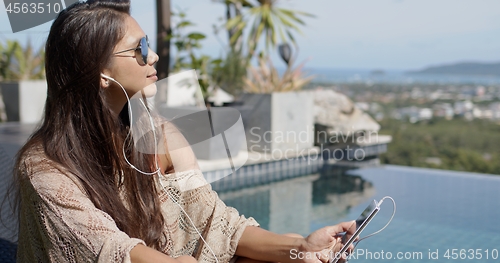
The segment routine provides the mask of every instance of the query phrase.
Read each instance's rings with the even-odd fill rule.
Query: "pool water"
[[[477,262],[500,262],[500,176],[397,166],[387,166],[350,170],[333,166],[325,166],[319,173],[303,176],[289,180],[228,192],[219,192],[220,196],[228,205],[236,207],[242,214],[253,217],[266,229],[280,233],[294,232],[304,235],[324,226],[355,219],[373,199],[379,200],[386,195],[394,198],[398,207],[394,219],[384,231],[359,243],[350,260],[354,262],[382,261],[401,262],[454,262],[458,261]],[[394,209],[390,200],[385,200],[379,213],[361,235],[363,237],[383,227],[389,219]]]

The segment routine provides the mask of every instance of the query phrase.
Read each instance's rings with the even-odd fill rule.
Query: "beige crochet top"
[[[43,153],[34,152],[25,156],[22,169],[30,178],[21,187],[20,225],[17,262],[130,262],[130,251],[136,244],[145,244],[142,240],[130,237],[118,229],[112,218],[106,213],[96,208],[86,195],[77,179],[71,174],[62,170],[45,158]],[[240,216],[237,210],[226,206],[205,180],[199,169],[191,169],[163,176],[160,181],[162,189],[160,198],[165,224],[166,239],[162,251],[169,256],[192,255],[201,262],[216,262],[211,251],[201,240],[194,227],[181,209],[185,210],[220,262],[229,262],[234,255],[239,240],[247,225],[258,225],[254,219]],[[169,191],[170,195],[164,192]]]

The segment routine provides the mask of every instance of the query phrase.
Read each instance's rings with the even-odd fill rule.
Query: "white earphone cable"
[[[356,242],[353,251],[356,247],[361,241],[377,234],[384,230],[392,221],[395,215],[396,211],[396,204],[395,200],[391,197],[390,196],[386,196],[382,198],[377,205],[378,206],[380,206],[383,202],[385,199],[389,199],[392,201],[393,205],[393,212],[389,220],[382,228],[377,231],[370,234],[361,238],[357,241]]]
[[[214,252],[210,246],[199,231],[194,223],[190,217],[180,204],[179,204],[165,187],[162,183],[161,185],[163,189],[174,203],[177,205],[186,216],[190,222],[196,232],[200,237],[203,242],[207,247],[210,251],[212,255],[213,255],[216,262],[217,263],[219,263],[219,261],[217,257]]]
[[[156,132],[152,118],[151,114],[150,114],[149,110],[142,99],[139,99],[146,110],[149,118],[153,134],[154,142],[154,148],[155,162],[156,170],[152,172],[146,172],[139,169],[135,166],[131,164],[126,155],[125,150],[125,143],[130,137],[131,131],[133,127],[133,118],[131,104],[129,96],[124,88],[119,82],[112,78],[101,73],[101,76],[112,81],[116,83],[120,86],[126,97],[128,105],[128,111],[130,120],[130,127],[124,142],[122,146],[122,152],[125,160],[128,165],[135,170],[140,173],[146,175],[153,175],[158,173],[161,169],[158,164],[157,159],[158,161],[157,150],[157,141]]]
[[[157,142],[156,131],[154,126],[154,122],[151,115],[149,110],[142,99],[140,99],[141,103],[145,108],[149,118],[153,134],[154,140],[154,144],[155,165],[157,169],[153,172],[146,172],[142,171],[129,162],[126,156],[125,149],[125,143],[123,144],[122,149],[123,155],[128,165],[138,172],[147,175],[152,175],[157,174],[160,179],[163,175],[161,173],[161,169],[158,163],[158,158],[157,153],[158,151],[157,146]],[[180,204],[176,201],[170,193],[160,181],[162,188],[167,194],[170,198],[181,210],[186,216],[195,230],[214,257],[216,263],[220,263],[218,259],[214,252],[207,242],[203,237],[190,217]],[[130,128],[125,139],[126,142],[130,136],[132,128],[132,110],[131,106],[130,99],[123,86],[119,82],[112,78],[101,73],[101,76],[114,82],[118,84],[122,89],[127,99],[128,105],[128,109],[130,121]]]

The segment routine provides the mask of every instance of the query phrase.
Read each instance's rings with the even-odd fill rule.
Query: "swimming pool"
[[[262,227],[279,233],[294,232],[305,235],[321,227],[356,218],[372,199],[380,200],[385,195],[393,196],[397,204],[397,211],[393,221],[383,232],[360,242],[352,256],[351,261],[356,262],[380,261],[403,262],[454,262],[458,261],[477,262],[496,262],[500,260],[500,176],[395,166],[383,166],[372,168],[349,170],[332,166],[325,166],[319,173],[307,175],[284,181],[228,192],[221,192],[220,196],[227,204],[235,207],[246,216],[252,216],[261,223]],[[381,228],[389,219],[392,212],[392,204],[387,199],[382,205],[382,210],[360,236],[364,236]]]

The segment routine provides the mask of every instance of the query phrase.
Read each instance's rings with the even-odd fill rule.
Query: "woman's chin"
[[[156,83],[153,83],[147,86],[143,89],[144,93],[144,95],[148,98],[150,98],[156,95],[157,91],[157,88]]]

